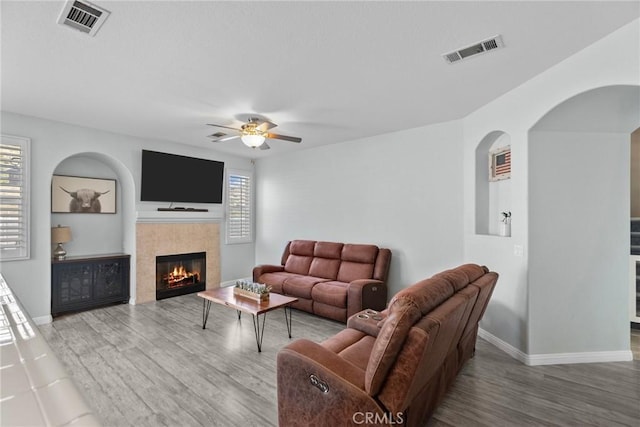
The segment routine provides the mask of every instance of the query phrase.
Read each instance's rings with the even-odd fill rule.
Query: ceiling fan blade
[[[221,128],[230,129],[238,131],[241,131],[241,129],[236,128],[222,125],[214,124],[207,124],[207,125]]]
[[[265,134],[266,139],[267,138],[273,139],[277,139],[298,143],[299,143],[303,140],[301,138],[277,134],[269,133]]]
[[[257,129],[263,132],[265,132],[268,130],[277,126],[276,124],[266,120],[261,120],[261,122],[257,127]]]
[[[241,136],[240,134],[232,135],[222,132],[219,132],[206,136],[211,139],[212,139],[212,142],[222,142],[233,139],[238,138]]]
[[[270,149],[270,146],[265,142],[258,147],[261,150],[266,150]]]
[[[232,135],[234,136],[229,136],[223,137],[219,139],[214,141],[215,142],[223,142],[231,140],[238,138],[240,138],[240,135]]]

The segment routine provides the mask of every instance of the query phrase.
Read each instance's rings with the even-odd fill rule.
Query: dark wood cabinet
[[[119,302],[125,303],[129,302],[130,270],[130,255],[124,254],[108,254],[88,257],[68,257],[63,260],[52,260],[52,286],[51,315],[55,316],[66,312],[86,310],[108,304]]]

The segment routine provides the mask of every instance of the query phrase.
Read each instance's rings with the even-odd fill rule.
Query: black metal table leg
[[[203,299],[203,320],[202,329],[205,329],[208,318],[211,305],[211,301],[206,299]]]
[[[289,306],[285,306],[284,309],[286,325],[287,325],[288,335],[291,340],[292,336],[292,308]],[[287,310],[288,312],[288,317],[287,314]]]
[[[262,326],[260,328],[260,322],[259,315],[252,315],[252,317],[257,346],[258,348],[258,352],[262,352],[261,351],[262,342],[264,334],[264,329],[266,318],[267,313],[264,313],[263,316]]]

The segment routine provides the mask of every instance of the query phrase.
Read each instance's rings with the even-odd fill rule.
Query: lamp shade
[[[258,147],[263,144],[265,140],[265,136],[260,134],[246,134],[241,136],[241,140],[242,140],[244,144],[252,148],[254,148]]]
[[[71,232],[70,227],[66,226],[62,226],[58,225],[59,226],[51,228],[51,239],[52,243],[65,243],[71,241]]]

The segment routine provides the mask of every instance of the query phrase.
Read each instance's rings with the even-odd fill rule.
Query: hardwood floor
[[[212,304],[206,330],[202,330],[202,300],[193,294],[136,306],[118,305],[57,318],[52,324],[40,326],[41,331],[105,426],[230,426],[241,425],[262,426],[277,425],[275,358],[278,350],[289,342],[282,310],[271,312],[267,318],[262,353],[257,352],[252,322],[246,314],[238,322],[235,310]],[[640,416],[640,361],[617,363],[526,367],[483,340],[479,340],[476,356],[465,366],[448,395],[427,426],[576,425],[637,426]],[[293,336],[320,341],[343,329],[344,324],[293,311]]]

